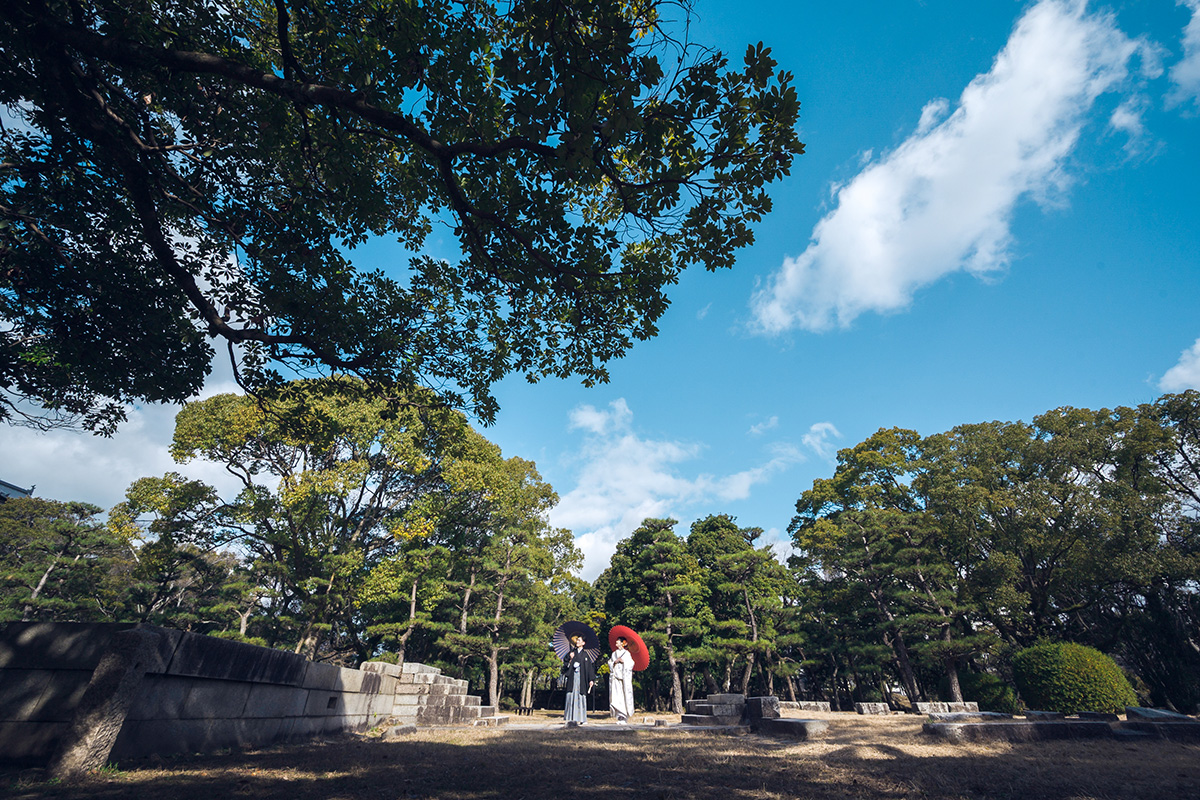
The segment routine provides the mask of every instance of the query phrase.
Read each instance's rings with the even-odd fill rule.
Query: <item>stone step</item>
[[[722,694],[710,694],[706,697],[704,702],[715,704],[724,704],[745,705],[745,695],[736,693],[724,693]]]
[[[472,721],[472,726],[479,726],[494,727],[507,725],[509,719],[509,715],[489,715],[487,716],[482,716]]]
[[[408,695],[394,697],[392,706],[394,713],[408,713],[407,709],[426,708],[479,708],[481,704],[481,698],[477,696],[461,695],[439,696]]]
[[[714,727],[715,726],[729,726],[738,725],[741,721],[741,715],[683,714],[681,720],[681,724],[685,725]]]
[[[466,695],[466,687],[461,687],[457,685],[436,684],[398,684],[395,694],[400,695],[437,695],[441,696],[452,695]]]

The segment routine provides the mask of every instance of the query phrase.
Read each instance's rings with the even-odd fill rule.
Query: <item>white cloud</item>
[[[1200,390],[1200,339],[1197,339],[1191,348],[1182,353],[1179,362],[1165,373],[1159,382],[1159,388],[1166,392],[1180,392],[1190,389]]]
[[[820,422],[811,426],[808,433],[803,438],[803,443],[820,457],[828,460],[836,451],[831,439],[840,439],[841,435],[837,428],[830,422]]]
[[[769,430],[776,428],[779,424],[779,420],[778,416],[771,416],[768,420],[754,425],[749,428],[748,433],[754,436],[758,436]]]
[[[1083,1],[1041,0],[1022,17],[988,73],[977,76],[963,92],[953,112],[945,99],[926,104],[916,131],[894,151],[871,161],[850,182],[833,188],[837,206],[816,225],[808,248],[798,257],[789,258],[751,300],[757,330],[771,335],[795,328],[817,331],[848,325],[861,313],[895,311],[908,306],[916,290],[959,270],[981,275],[1007,267],[1011,242],[1010,221],[1016,203],[1025,196],[1049,204],[1069,183],[1063,166],[1098,95],[1117,88],[1127,78],[1130,57],[1149,46],[1125,37],[1109,14],[1089,14]],[[1127,128],[1133,124],[1131,106],[1119,120]]]
[[[1191,102],[1200,107],[1200,0],[1178,0],[1178,4],[1188,7],[1193,14],[1184,30],[1182,43],[1183,49],[1183,58],[1170,69],[1169,77],[1174,86],[1167,99],[1170,105],[1179,105]]]
[[[0,478],[24,488],[36,485],[35,496],[57,500],[90,502],[106,510],[124,499],[125,491],[135,479],[174,471],[210,484],[225,492],[236,491],[233,477],[221,465],[200,460],[182,466],[175,463],[168,452],[174,429],[174,418],[180,407],[172,405],[147,405],[127,407],[128,418],[113,437],[105,438],[75,430],[55,430],[43,433],[28,428],[0,425]],[[228,362],[218,357],[199,399],[225,392],[240,391],[233,381]]]
[[[689,506],[705,502],[742,500],[749,496],[753,486],[804,458],[798,450],[783,444],[774,447],[766,464],[726,475],[700,474],[689,478],[680,473],[679,465],[699,457],[704,448],[701,444],[644,438],[634,431],[632,413],[624,399],[618,399],[602,410],[589,405],[577,407],[570,415],[569,429],[586,433],[578,452],[575,488],[563,495],[550,514],[551,524],[573,530],[585,559],[583,577],[591,581],[606,567],[618,541],[627,536],[647,517],[679,517]]]

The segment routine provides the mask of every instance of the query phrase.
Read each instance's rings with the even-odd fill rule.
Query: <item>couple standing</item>
[[[578,634],[570,638],[572,646],[564,660],[563,674],[566,678],[566,688],[565,721],[586,724],[586,696],[595,683],[596,675],[591,656],[584,649],[584,638]],[[618,724],[625,724],[634,711],[632,690],[633,658],[627,648],[628,642],[625,637],[617,637],[614,642],[614,649],[608,661],[610,672],[610,715],[616,719]]]

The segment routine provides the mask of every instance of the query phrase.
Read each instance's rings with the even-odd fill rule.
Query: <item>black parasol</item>
[[[587,624],[577,621],[566,621],[554,633],[550,644],[560,659],[566,658],[571,648],[570,639],[576,635],[582,636],[584,641],[583,649],[595,662],[598,658],[600,653],[600,643],[597,635]]]

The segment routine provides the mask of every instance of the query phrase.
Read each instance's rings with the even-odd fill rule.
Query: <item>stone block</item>
[[[310,693],[298,687],[266,684],[253,684],[250,689],[243,714],[243,718],[282,718],[304,715]]]
[[[342,705],[342,713],[351,715],[366,714],[370,713],[372,702],[376,696],[366,694],[350,692],[345,692],[340,694],[340,701]]]
[[[757,719],[776,719],[781,717],[781,708],[779,699],[775,696],[760,696],[746,698],[745,714],[752,720]]]
[[[1120,719],[1118,715],[1114,713],[1100,712],[1079,712],[1078,717],[1082,720],[1096,720],[1108,722],[1116,722]]]
[[[745,705],[745,695],[733,693],[726,693],[724,694],[711,694],[706,697],[706,702],[717,704],[724,704]]]
[[[125,727],[113,748],[111,758],[115,760],[144,757],[150,755],[168,755],[180,753],[203,753],[228,748],[252,748],[264,746],[280,739],[285,720],[279,719],[191,719],[187,720],[154,720],[132,721]]]
[[[1027,710],[1023,713],[1026,719],[1037,721],[1048,721],[1061,720],[1066,718],[1065,714],[1061,712],[1054,712],[1034,710]]]
[[[57,743],[65,734],[69,728],[69,722],[0,721],[0,764],[26,765],[31,764],[44,764],[50,759]]]
[[[792,711],[819,712],[830,712],[831,708],[830,703],[826,701],[781,701],[781,709]]]
[[[809,740],[823,736],[827,731],[829,727],[828,721],[822,720],[787,718],[768,718],[764,717],[752,721],[751,726],[756,732],[768,735],[786,737],[801,740]]]
[[[687,713],[705,713],[704,711],[698,710],[702,707],[710,710],[711,706],[705,699],[694,699],[692,700],[687,700],[685,704]]]
[[[310,663],[302,656],[280,650],[190,633],[185,633],[182,637],[167,670],[172,675],[191,676],[225,680],[300,686]]]
[[[244,715],[252,684],[244,682],[198,680],[194,682],[188,693],[181,716],[182,719],[238,719]]]
[[[137,720],[160,719],[180,719],[184,717],[184,710],[189,692],[200,681],[196,679],[159,675],[149,675],[145,677],[126,718]]]
[[[1200,721],[1185,717],[1180,720],[1153,720],[1141,718],[1129,720],[1119,725],[1120,729],[1124,731],[1145,734],[1156,738],[1174,741],[1200,741]]]
[[[1129,720],[1170,721],[1189,722],[1195,722],[1195,719],[1186,715],[1164,709],[1140,707],[1126,707],[1126,718]]]
[[[360,669],[365,672],[397,677],[403,673],[402,666],[383,662],[366,662],[361,665]]]
[[[68,721],[72,720],[86,692],[94,673],[74,670],[58,670],[49,673],[49,680],[38,701],[37,706],[29,719],[40,721]]]
[[[29,623],[12,622],[0,624],[0,669],[71,669],[93,671],[106,651],[112,633],[130,628],[130,624],[110,623]]]
[[[433,673],[403,673],[396,678],[400,684],[415,684],[428,685],[433,684],[435,676]]]
[[[438,668],[414,662],[405,662],[399,666],[402,673],[412,674],[414,673],[429,674],[433,675],[440,674],[440,669]]]
[[[38,708],[43,693],[49,684],[52,673],[45,670],[15,669],[1,669],[0,674],[0,721],[25,721],[33,718]]]
[[[408,724],[404,725],[397,725],[389,727],[383,733],[381,738],[386,741],[410,735],[416,733],[418,729],[415,724]]]
[[[924,733],[951,741],[1000,741],[1017,742],[1051,740],[1111,738],[1114,730],[1106,723],[1098,721],[1085,721],[1063,720],[1059,721],[970,722],[966,723],[940,722],[926,722],[923,727]]]
[[[709,703],[707,711],[702,711],[699,713],[706,713],[715,716],[741,716],[743,710],[746,706],[742,704],[724,703]]]
[[[335,665],[317,662],[308,662],[301,683],[303,689],[330,690],[338,688],[337,684],[340,677],[341,668]]]
[[[879,702],[870,702],[866,703],[854,703],[855,712],[862,715],[879,715],[890,714],[891,710],[888,704]]]
[[[681,718],[681,724],[685,725],[705,727],[731,726],[740,724],[742,718],[740,714],[723,716],[706,714],[684,714]]]
[[[345,705],[341,693],[321,690],[309,690],[303,715],[318,717],[325,716],[340,715],[345,713]]]
[[[324,733],[327,717],[296,717],[282,720],[279,734],[281,739],[288,741],[301,741],[318,736]]]
[[[932,713],[928,715],[931,721],[940,722],[996,722],[1012,720],[1014,715],[1001,712],[949,712],[947,713]]]

